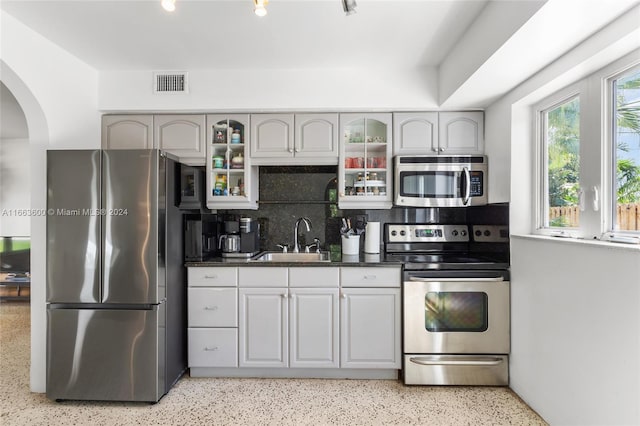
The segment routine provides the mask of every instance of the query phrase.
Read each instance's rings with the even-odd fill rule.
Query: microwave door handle
[[[463,200],[463,204],[466,205],[469,203],[471,195],[470,194],[470,184],[471,186],[469,169],[467,167],[463,167],[464,176],[465,188],[465,194]]]

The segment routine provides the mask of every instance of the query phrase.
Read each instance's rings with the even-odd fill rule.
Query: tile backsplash
[[[250,217],[258,220],[261,225],[261,250],[279,250],[277,244],[287,244],[292,248],[294,237],[294,226],[298,218],[305,217],[309,218],[313,228],[308,232],[301,224],[299,241],[302,246],[311,244],[314,238],[320,238],[322,249],[329,249],[329,245],[340,244],[340,235],[339,231],[342,217],[351,218],[354,224],[357,216],[365,215],[368,221],[376,221],[382,223],[475,223],[508,225],[508,204],[499,204],[479,207],[461,208],[395,208],[384,210],[340,210],[337,205],[337,166],[261,166],[259,173],[259,190],[260,198],[258,210],[218,210],[218,215],[224,217]],[[361,237],[361,246],[365,243]]]

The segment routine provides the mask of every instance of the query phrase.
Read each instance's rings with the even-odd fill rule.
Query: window
[[[543,174],[544,180],[542,223],[542,228],[574,228],[579,226],[579,210],[578,206],[580,193],[580,99],[577,95],[569,99],[542,111],[542,124]]]
[[[636,56],[628,55],[580,81],[553,94],[535,106],[537,151],[536,184],[536,217],[535,232],[548,235],[588,239],[599,239],[640,244],[640,64]]]
[[[636,68],[610,79],[612,112],[610,116],[612,132],[612,142],[611,146],[612,158],[611,170],[613,175],[611,179],[612,208],[611,217],[611,231],[618,232],[640,231],[640,68]]]

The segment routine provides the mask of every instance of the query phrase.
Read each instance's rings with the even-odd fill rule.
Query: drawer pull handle
[[[205,275],[204,278],[207,279],[215,279],[219,277],[216,275]]]
[[[218,306],[206,306],[205,305],[204,310],[215,311],[218,309]]]
[[[364,280],[375,280],[377,278],[376,275],[365,275],[364,278]]]
[[[217,351],[218,349],[218,347],[216,346],[212,347],[206,347],[205,346],[204,351]]]

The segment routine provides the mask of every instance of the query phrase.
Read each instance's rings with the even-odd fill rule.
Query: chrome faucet
[[[300,249],[298,238],[299,238],[299,227],[301,222],[305,222],[307,232],[310,231],[311,227],[311,220],[305,217],[300,217],[296,222],[294,228],[294,247],[293,252],[295,253],[299,253]]]

